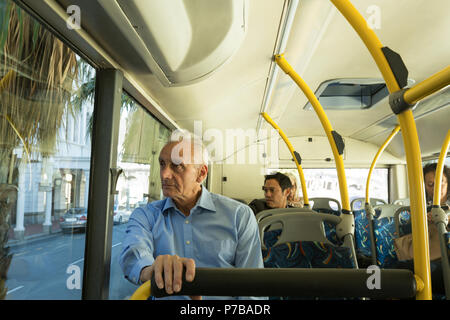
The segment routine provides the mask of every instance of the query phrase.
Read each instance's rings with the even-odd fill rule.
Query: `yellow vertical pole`
[[[301,183],[302,192],[303,196],[304,204],[307,208],[309,205],[309,201],[307,193],[306,184],[302,168],[300,163],[298,162],[296,157],[294,153],[294,149],[292,145],[287,137],[284,133],[268,114],[265,112],[261,113],[261,114],[264,118],[279,134],[282,138],[286,144],[294,160],[298,170]]]
[[[441,205],[440,200],[442,175],[443,173],[443,168],[445,160],[450,143],[450,130],[448,130],[446,137],[442,146],[440,156],[437,165],[435,175],[434,191],[433,198],[433,205],[439,206]]]
[[[418,291],[416,298],[420,300],[431,300],[432,296],[431,291],[431,280],[429,256],[429,244],[426,211],[425,193],[423,183],[423,175],[420,148],[415,122],[413,116],[412,111],[409,109],[398,114],[398,120],[401,128],[406,156],[411,205],[411,217],[414,248],[414,267],[416,276],[421,279],[424,285],[423,290]],[[399,90],[400,88],[389,64],[382,51],[382,45],[375,33],[372,29],[368,27],[367,22],[348,0],[330,0],[347,20],[358,34],[368,49],[383,76],[390,94]]]
[[[282,53],[275,56],[276,62],[284,72],[290,76],[295,83],[299,86],[310,102],[319,118],[320,121],[324,129],[330,144],[335,159],[339,185],[342,205],[343,212],[349,213],[351,212],[344,166],[342,157],[339,153],[332,133],[333,129],[319,101],[313,92],[306,83],[294,70],[286,60]]]
[[[370,179],[373,171],[380,156],[390,142],[399,131],[401,126],[397,125],[393,130],[381,147],[379,149],[373,160],[369,171],[368,176],[366,183],[366,198],[365,202],[370,204],[369,193]]]

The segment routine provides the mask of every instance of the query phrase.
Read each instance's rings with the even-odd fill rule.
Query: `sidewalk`
[[[52,221],[52,225],[51,228],[50,233],[45,233],[43,229],[43,225],[39,224],[25,225],[24,239],[16,239],[14,233],[14,227],[11,227],[8,234],[8,240],[7,245],[10,246],[25,244],[33,240],[45,238],[53,236],[62,232],[58,221]]]

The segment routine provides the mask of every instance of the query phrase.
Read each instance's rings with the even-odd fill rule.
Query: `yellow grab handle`
[[[397,125],[393,130],[381,147],[379,149],[377,153],[374,158],[369,171],[367,180],[366,185],[366,198],[365,202],[370,204],[369,199],[369,190],[370,180],[372,172],[375,167],[379,157],[390,142],[399,131],[401,126]]]
[[[342,206],[343,211],[351,212],[348,195],[348,190],[342,156],[339,154],[337,146],[332,133],[333,129],[320,103],[313,92],[300,76],[293,69],[286,60],[282,54],[274,56],[277,63],[285,73],[289,75],[300,88],[306,96],[313,107],[321,122],[331,146],[332,151],[335,159],[339,183]]]
[[[145,282],[140,286],[136,290],[130,298],[130,300],[146,300],[150,297],[151,293],[151,281],[149,280]]]
[[[450,84],[450,66],[447,67],[428,78],[417,84],[405,91],[404,96],[404,100],[409,104],[413,105],[422,99],[431,94],[441,89]]]
[[[429,245],[425,195],[423,185],[423,174],[420,147],[415,123],[411,108],[398,114],[398,120],[401,127],[406,156],[411,206],[411,214],[412,232],[414,244],[414,266],[415,272],[424,284],[423,290],[418,291],[416,298],[420,300],[432,300],[431,287],[431,275],[429,255]],[[392,70],[387,60],[382,51],[382,44],[372,29],[368,27],[367,23],[362,16],[348,0],[330,0],[343,15],[358,34],[368,49],[379,69],[386,83],[388,89],[391,94],[400,90],[399,86]]]
[[[279,134],[282,138],[286,144],[294,160],[298,170],[301,182],[302,193],[303,195],[304,204],[307,208],[309,206],[309,202],[307,194],[306,185],[306,184],[302,168],[300,163],[298,162],[296,157],[294,153],[294,149],[292,145],[285,134],[266,112],[261,113],[261,114],[264,118],[274,129],[278,131]]]

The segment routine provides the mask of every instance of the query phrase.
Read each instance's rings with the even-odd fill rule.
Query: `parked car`
[[[87,215],[87,208],[72,208],[65,212],[65,213],[60,219],[60,226],[63,232],[66,233],[77,231],[86,231]]]
[[[113,215],[114,223],[115,224],[120,224],[128,222],[130,216],[133,210],[120,209],[115,211],[114,212],[114,217]]]

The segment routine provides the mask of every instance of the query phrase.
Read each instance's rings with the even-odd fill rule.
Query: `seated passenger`
[[[208,171],[205,148],[199,139],[182,139],[168,142],[162,149],[159,156],[160,174],[163,194],[166,198],[135,209],[129,219],[119,262],[126,278],[133,283],[139,285],[151,279],[153,273],[158,288],[163,289],[169,294],[181,291],[183,266],[187,281],[194,281],[196,267],[257,268],[263,268],[262,255],[257,223],[252,212],[248,206],[226,197],[211,193],[202,185]],[[186,299],[186,296],[174,296],[175,299]],[[222,299],[227,297],[216,297]]]
[[[262,188],[264,192],[265,199],[255,199],[251,202],[250,202],[249,206],[253,211],[255,215],[260,212],[264,210],[280,208],[287,208],[292,206],[288,204],[288,197],[291,191],[292,185],[291,180],[285,175],[281,173],[277,172],[277,173],[265,176],[264,186]]]
[[[286,175],[290,178],[292,185],[291,191],[287,199],[288,201],[288,205],[293,206],[291,207],[301,208],[304,206],[304,202],[303,198],[298,195],[297,180],[297,179],[294,174],[290,173],[286,173],[285,175]]]
[[[435,173],[437,165],[436,163],[432,163],[426,165],[423,169],[424,180],[425,186],[427,205],[432,205],[433,201],[434,191]],[[441,186],[440,205],[443,206],[450,206],[449,195],[448,182],[450,178],[450,168],[444,165],[443,169]]]
[[[428,223],[431,269],[431,276],[433,293],[445,294],[441,262],[441,258],[439,238],[437,229],[432,221],[431,212],[427,212]],[[412,236],[409,234],[395,240],[395,247],[399,261],[397,268],[407,268],[414,271],[413,258]],[[437,164],[435,163],[425,165],[423,171],[427,204],[430,205],[433,203],[435,175]],[[450,169],[444,165],[441,185],[440,206],[449,206],[449,195],[448,182],[450,178]],[[447,226],[447,231],[449,231],[449,226]]]

